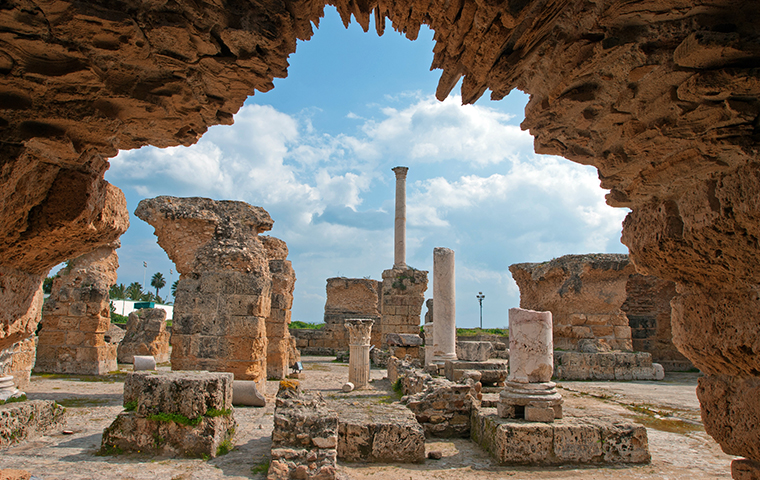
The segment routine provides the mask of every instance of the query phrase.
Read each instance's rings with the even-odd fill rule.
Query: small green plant
[[[120,455],[124,453],[123,449],[115,445],[104,445],[94,454],[97,456],[101,456]]]
[[[254,465],[251,469],[251,473],[255,475],[258,474],[265,474],[268,472],[271,460],[265,456],[260,463]]]
[[[13,403],[22,402],[27,400],[27,396],[24,394],[20,395],[22,396],[16,397],[12,397],[4,401],[0,400],[0,405]]]
[[[464,337],[476,336],[480,334],[490,334],[509,337],[509,332],[508,328],[483,328],[485,329],[477,328],[468,329],[464,328],[456,328],[457,336]]]
[[[234,445],[232,443],[230,439],[227,439],[222,442],[219,445],[217,449],[216,454],[218,456],[224,455],[228,453],[234,449]]]
[[[162,437],[156,432],[153,433],[154,443],[155,447],[158,451],[161,447],[165,441],[166,440]]]
[[[230,409],[217,410],[212,408],[213,409],[208,409],[206,413],[204,415],[207,417],[211,417],[228,416],[232,413]]]
[[[111,322],[117,324],[126,324],[128,321],[128,317],[117,313],[112,311],[110,315],[111,319]]]
[[[399,378],[393,383],[392,387],[393,391],[400,395],[402,394],[403,390],[403,386],[401,378]]]
[[[135,401],[131,401],[124,403],[124,410],[129,412],[130,411],[135,411],[138,403],[137,400],[133,400]]]
[[[174,413],[166,413],[163,412],[155,414],[149,415],[147,418],[150,420],[161,422],[173,422],[181,425],[190,426],[196,426],[202,421],[202,417],[199,417],[191,419],[183,415]]]

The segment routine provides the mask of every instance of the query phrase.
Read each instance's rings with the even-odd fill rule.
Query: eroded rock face
[[[394,28],[414,40],[423,22],[435,30],[434,67],[443,69],[436,95],[444,99],[462,76],[462,101],[472,103],[489,88],[493,99],[503,99],[514,87],[531,94],[523,126],[535,136],[536,151],[595,166],[611,205],[631,208],[622,237],[639,272],[677,283],[682,306],[672,320],[678,346],[702,371],[747,379],[757,377],[760,268],[760,163],[757,156],[760,83],[755,69],[760,53],[757,31],[760,3],[749,1],[616,0],[603,2],[529,0],[518,2],[379,0],[356,2],[341,0],[334,2],[346,25],[353,15],[366,31],[374,13],[379,34],[390,20]],[[160,2],[95,4],[88,2],[13,0],[0,6],[0,169],[0,261],[5,283],[32,274],[38,284],[47,268],[115,239],[127,225],[123,198],[101,178],[108,158],[119,148],[191,144],[212,124],[229,124],[248,94],[273,88],[272,78],[286,76],[287,56],[296,50],[296,39],[309,39],[325,5],[318,1],[253,4],[249,2]],[[0,349],[29,336],[34,327],[16,327],[33,307],[36,286],[8,293],[19,312],[3,317]]]
[[[106,342],[105,336],[111,326],[109,289],[117,281],[118,258],[116,251],[120,242],[115,242],[72,260],[53,281],[52,292],[45,305],[38,343],[35,371],[50,373],[104,374],[117,370],[117,345]]]
[[[135,214],[153,226],[159,243],[175,264],[180,275],[174,307],[171,363],[174,370],[204,370],[233,372],[236,379],[263,382],[267,379],[268,336],[278,339],[273,358],[279,372],[288,366],[286,337],[295,276],[289,262],[285,260],[287,248],[281,240],[257,235],[271,229],[273,222],[265,209],[234,201],[219,201],[203,198],[158,197],[141,201]],[[276,316],[272,316],[273,299]]]
[[[626,255],[606,254],[568,255],[541,264],[527,263],[510,265],[510,270],[520,289],[520,306],[524,309],[551,312],[554,325],[554,346],[559,349],[576,350],[581,341],[591,339],[618,350],[631,350],[631,332],[626,316],[620,308],[626,298],[626,285],[628,277],[635,272]]]
[[[169,333],[166,329],[166,311],[158,308],[151,308],[130,312],[125,334],[118,346],[118,362],[130,364],[134,363],[134,356],[153,356],[156,363],[169,362]]]
[[[288,327],[291,321],[291,311],[296,278],[291,262],[287,260],[288,249],[284,241],[273,237],[261,236],[260,239],[263,243],[269,259],[269,267],[272,281],[270,314],[266,321],[267,344],[267,379],[283,379],[287,376],[290,366],[299,360],[291,349],[291,339]]]

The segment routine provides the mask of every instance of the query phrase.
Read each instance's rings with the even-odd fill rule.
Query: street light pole
[[[480,328],[482,331],[482,318],[483,300],[486,296],[481,292],[480,291],[476,297],[479,301],[480,311]]]
[[[147,262],[144,261],[143,263],[144,267],[144,277],[143,286],[143,290],[146,290],[146,285],[147,267]]]

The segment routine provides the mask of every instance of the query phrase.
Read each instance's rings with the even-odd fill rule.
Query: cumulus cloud
[[[298,278],[293,309],[295,319],[321,321],[326,278],[339,275],[376,278],[392,264],[394,176],[389,169],[396,165],[409,165],[407,255],[410,265],[432,271],[432,249],[440,245],[456,249],[458,290],[463,306],[457,309],[462,324],[472,326],[478,307],[471,300],[479,290],[487,294],[489,307],[503,311],[519,303],[519,295],[507,267],[512,263],[545,260],[567,253],[626,251],[617,241],[624,212],[606,207],[595,170],[559,158],[533,155],[531,135],[520,130],[516,118],[491,106],[461,106],[461,99],[453,96],[443,102],[416,94],[398,96],[374,107],[374,115],[345,114],[357,128],[334,135],[321,131],[308,109],[289,115],[267,105],[246,104],[236,116],[234,127],[213,127],[195,146],[122,152],[113,160],[107,179],[124,190],[133,207],[138,199],[159,195],[196,196],[240,200],[265,207],[276,221],[272,234],[287,241]],[[141,265],[132,249],[147,255],[143,239],[130,244],[127,238],[133,230],[144,236],[145,229],[138,225],[123,239],[122,253],[130,264]],[[130,273],[142,276],[143,271],[131,267]],[[432,274],[428,295],[432,295]]]

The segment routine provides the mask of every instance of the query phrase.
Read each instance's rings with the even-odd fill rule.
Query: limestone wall
[[[693,367],[692,363],[678,350],[673,343],[671,327],[671,308],[670,301],[676,294],[675,284],[649,275],[634,274],[629,277],[626,287],[626,299],[621,308],[629,319],[632,335],[632,342],[634,351],[651,353],[653,361],[662,365],[666,371],[677,370],[687,370]]]
[[[631,331],[626,315],[620,308],[626,298],[626,285],[628,277],[636,271],[626,255],[608,254],[568,255],[543,263],[526,263],[510,265],[510,270],[520,289],[520,308],[552,312],[555,349],[576,350],[581,340],[600,342],[602,348],[631,351],[632,347]]]
[[[428,272],[408,267],[403,268],[395,267],[393,269],[385,270],[382,275],[382,305],[381,310],[382,316],[380,324],[377,329],[380,336],[380,345],[386,345],[385,337],[388,333],[411,334],[419,334],[422,309],[425,299],[428,281]]]
[[[291,262],[285,259],[288,253],[287,247],[283,241],[272,237],[262,236],[269,260],[269,268],[272,280],[270,313],[266,321],[267,344],[267,378],[272,379],[283,379],[287,376],[290,366],[297,361],[291,353],[291,340],[289,330],[289,325],[291,321],[291,311],[296,278]]]
[[[172,346],[171,362],[173,370],[204,370],[233,372],[236,378],[264,382],[267,376],[268,335],[285,340],[285,332],[273,330],[277,324],[285,327],[290,306],[288,295],[292,295],[290,280],[296,281],[284,260],[288,250],[283,242],[276,239],[263,239],[257,234],[271,229],[273,222],[265,209],[234,201],[218,201],[202,198],[158,197],[141,201],[135,214],[153,226],[159,243],[174,262],[180,275],[175,302],[171,342]],[[279,370],[288,362],[281,357],[276,359]],[[273,298],[279,313],[271,319]],[[267,332],[267,321],[273,329]]]
[[[110,326],[110,308],[109,289],[117,280],[118,258],[115,250],[118,242],[73,259],[53,281],[52,292],[45,303],[38,343],[36,364],[34,368],[36,372],[89,374],[99,375],[117,370],[117,346],[106,342],[104,337]]]

